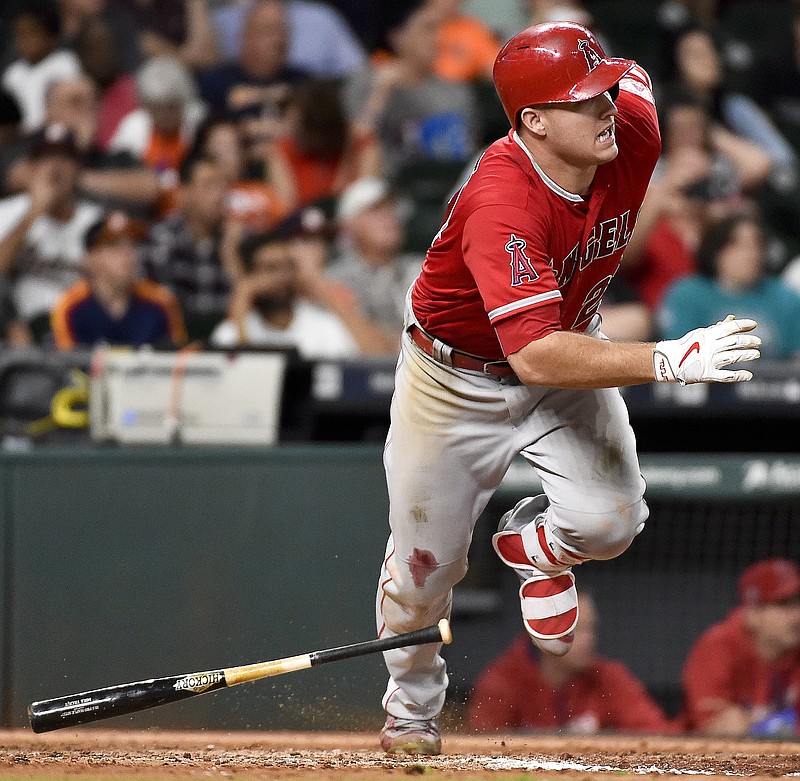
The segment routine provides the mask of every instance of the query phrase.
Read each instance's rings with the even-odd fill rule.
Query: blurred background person
[[[689,731],[715,736],[740,737],[797,738],[800,683],[800,569],[793,560],[771,557],[752,564],[743,571],[738,582],[739,604],[723,620],[707,629],[695,642],[684,665],[682,679],[685,702],[684,718]]]
[[[713,126],[703,104],[686,92],[676,92],[661,110],[662,153],[638,216],[634,230],[621,262],[621,275],[633,285],[639,297],[652,312],[656,311],[667,288],[677,279],[696,270],[695,254],[702,234],[709,222],[741,207],[751,192],[763,184],[770,170],[769,158],[757,146]]]
[[[21,110],[23,130],[29,132],[40,128],[44,121],[45,94],[49,86],[54,80],[77,74],[81,71],[80,62],[73,51],[58,47],[61,28],[58,8],[53,0],[25,0],[20,3],[11,19],[14,45],[18,58],[3,71],[0,82],[15,98]]]
[[[145,58],[167,54],[176,57],[188,67],[194,69],[211,66],[219,60],[218,48],[209,9],[209,0],[115,0],[116,4],[126,9],[132,17],[139,31],[139,42]]]
[[[12,276],[14,304],[19,315],[29,326],[38,340],[49,330],[49,315],[56,298],[79,279],[84,249],[83,237],[87,228],[102,215],[99,206],[78,196],[77,188],[82,166],[82,156],[73,133],[63,125],[52,125],[39,132],[30,150],[32,165],[27,191],[0,200],[0,273]]]
[[[729,216],[710,225],[704,233],[697,251],[697,273],[678,279],[667,291],[658,315],[659,338],[675,338],[707,322],[722,321],[730,312],[746,311],[757,320],[762,341],[762,357],[777,359],[800,357],[800,296],[779,278],[765,272],[765,248],[767,240],[761,221],[751,212]]]
[[[429,0],[429,5],[439,14],[440,22],[437,40],[437,52],[434,68],[438,77],[448,80],[470,82],[481,80],[491,81],[494,61],[501,44],[494,32],[478,18],[464,12],[464,0]]]
[[[336,79],[344,77],[366,63],[367,55],[363,46],[339,11],[327,3],[304,0],[281,0],[283,7],[288,35],[287,52],[287,62],[290,66],[323,79]],[[260,0],[229,0],[218,5],[212,13],[223,59],[234,60],[238,58],[243,45],[243,31],[248,13]]]
[[[45,118],[48,125],[62,125],[72,132],[81,155],[82,167],[77,187],[80,194],[108,208],[134,209],[147,215],[157,204],[161,195],[159,177],[126,151],[112,152],[103,149],[96,144],[98,121],[97,89],[89,77],[81,74],[55,81],[48,89],[45,108]],[[27,156],[34,138],[28,136],[6,150],[0,168],[6,189],[12,192],[24,190],[30,178],[32,164]]]
[[[399,214],[399,207],[387,181],[375,178],[364,178],[357,181],[344,191],[338,203],[339,251],[328,268],[328,275],[352,291],[361,314],[373,322],[383,335],[384,343],[383,352],[393,355],[397,352],[403,324],[403,311],[408,289],[420,272],[423,259],[422,255],[402,253],[405,234]]]
[[[146,225],[135,222],[122,212],[116,211],[100,219],[88,229],[84,238],[85,253],[83,269],[86,277],[60,295],[52,308],[51,325],[57,349],[64,350],[99,344],[137,346],[148,344],[166,347],[178,347],[186,341],[186,333],[179,305],[174,295],[165,287],[140,278],[136,246],[146,233]]]
[[[643,686],[623,664],[598,655],[596,648],[597,611],[593,599],[584,591],[578,596],[580,619],[570,651],[559,657],[541,653],[524,633],[480,674],[469,699],[467,715],[472,730],[510,732],[545,731],[587,735],[610,731],[657,734],[675,732],[675,728]]]
[[[440,22],[438,11],[420,0],[394,7],[387,37],[391,50],[391,57],[375,66],[363,68],[350,76],[345,84],[343,99],[348,116],[366,132],[373,132],[379,140],[383,159],[383,175],[391,178],[404,163],[420,159],[466,160],[476,151],[479,120],[475,97],[467,84],[442,80],[434,71]]]
[[[667,76],[664,90],[666,98],[672,90],[678,89],[687,91],[703,104],[717,126],[758,146],[768,157],[771,165],[770,173],[780,187],[795,185],[797,178],[798,155],[767,113],[753,100],[742,92],[731,90],[726,83],[724,63],[712,31],[707,27],[690,24],[676,36],[672,53],[673,60],[671,74]]]
[[[137,90],[141,106],[123,118],[109,143],[109,150],[116,152],[127,152],[161,176],[163,189],[168,189],[174,183],[178,169],[185,158],[194,140],[197,129],[207,110],[197,95],[196,86],[191,72],[177,59],[169,54],[150,58],[136,73]]]
[[[293,87],[310,76],[307,72],[290,64],[287,57],[289,32],[283,0],[261,0],[246,9],[241,47],[234,58],[217,66],[200,71],[198,77],[201,96],[213,111],[234,113],[239,118],[248,118],[251,135],[257,135],[263,140],[271,140],[282,134],[284,108]]]
[[[238,123],[227,115],[208,117],[199,128],[191,156],[204,156],[214,160],[227,183],[225,205],[229,216],[241,222],[243,228],[254,233],[268,231],[287,215],[288,210],[285,202],[265,178],[265,161],[261,156],[252,152]]]
[[[102,17],[92,17],[85,22],[76,35],[74,42],[74,49],[80,61],[83,71],[94,83],[97,92],[98,110],[96,135],[94,141],[100,149],[107,149],[122,119],[139,107],[139,98],[134,77],[129,73],[123,72],[112,28]]]
[[[313,300],[314,296],[305,285],[312,281],[303,277],[294,246],[297,231],[287,223],[280,225],[270,233],[250,237],[242,243],[241,256],[244,272],[237,280],[231,295],[228,317],[212,333],[210,343],[218,347],[260,346],[265,347],[294,347],[304,359],[339,358],[360,354],[357,343],[339,317]]]
[[[133,73],[140,67],[144,59],[140,43],[140,31],[133,16],[115,0],[58,0],[61,22],[61,45],[74,50],[76,37],[88,22],[97,19],[104,21],[111,29],[121,68],[125,73]]]
[[[142,259],[147,277],[169,288],[179,300],[191,339],[205,339],[217,323],[225,317],[232,285],[242,272],[237,253],[237,247],[243,232],[237,217],[226,212],[225,204],[228,182],[220,165],[211,157],[204,153],[185,159],[180,168],[175,211],[152,226],[148,240],[142,248]]]
[[[286,133],[278,138],[270,147],[267,156],[267,172],[268,180],[289,209],[299,208],[321,199],[337,196],[356,179],[379,174],[381,166],[380,150],[374,134],[348,121],[342,105],[338,85],[332,82],[310,81],[299,85],[288,101],[286,109]]]

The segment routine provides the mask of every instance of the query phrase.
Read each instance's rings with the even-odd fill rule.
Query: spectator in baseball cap
[[[692,648],[683,670],[686,727],[690,730],[716,736],[783,738],[798,736],[798,692],[800,688],[800,568],[794,561],[783,558],[768,558],[752,564],[741,573],[738,583],[739,603],[724,620],[706,630]]]
[[[57,348],[64,350],[101,343],[136,346],[147,344],[177,346],[186,340],[182,314],[176,298],[167,288],[152,282],[139,279],[136,244],[146,234],[146,226],[129,218],[124,212],[116,211],[105,216],[90,226],[85,235],[84,242],[86,252],[84,263],[86,277],[65,291],[57,300],[52,310],[52,328]]]
[[[383,352],[390,355],[397,352],[402,331],[404,306],[407,291],[421,269],[423,259],[421,255],[402,251],[406,238],[405,226],[401,218],[396,197],[385,180],[366,176],[355,182],[344,191],[338,200],[337,219],[340,230],[340,244],[339,251],[329,270],[330,276],[353,291],[362,315],[373,323],[383,336]]]

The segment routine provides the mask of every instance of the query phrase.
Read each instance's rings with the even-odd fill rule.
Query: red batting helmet
[[[549,103],[575,102],[590,99],[612,88],[635,65],[634,61],[607,57],[595,36],[583,26],[569,22],[556,22],[532,26],[513,36],[498,53],[493,68],[494,83],[506,114],[514,128],[520,111],[527,106]]]

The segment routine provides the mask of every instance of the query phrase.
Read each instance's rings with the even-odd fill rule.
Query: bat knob
[[[452,641],[452,634],[449,623],[448,619],[442,619],[438,622],[438,626],[440,633],[442,642],[445,644],[450,644]]]

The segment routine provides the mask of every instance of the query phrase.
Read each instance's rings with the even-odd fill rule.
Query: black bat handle
[[[311,666],[315,666],[321,664],[394,649],[402,647],[441,642],[449,643],[451,639],[448,622],[439,622],[441,624],[397,635],[310,653]]]

